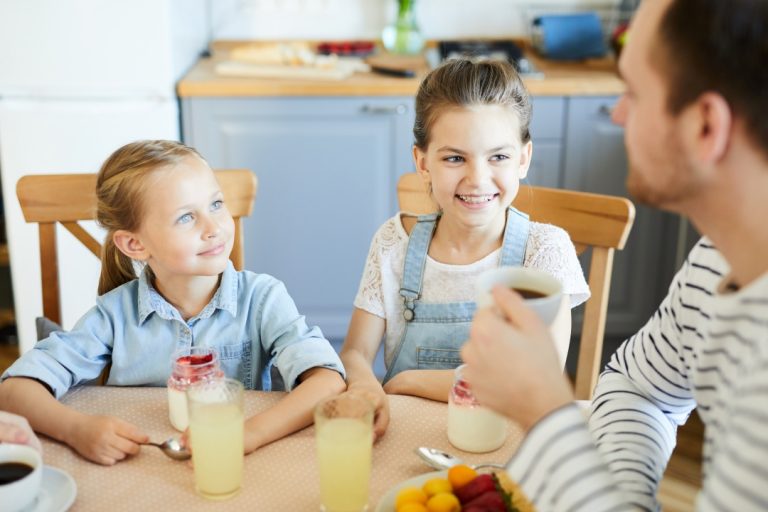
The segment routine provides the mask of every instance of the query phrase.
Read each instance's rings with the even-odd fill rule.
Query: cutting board
[[[371,55],[365,61],[372,66],[397,70],[407,70],[419,73],[429,69],[428,63],[423,55],[416,55],[412,56],[387,53],[379,53],[381,54]]]
[[[351,60],[345,59],[340,59],[331,66],[293,65],[261,64],[230,60],[220,62],[215,65],[216,74],[223,76],[262,78],[297,79],[338,81],[345,79],[357,72],[367,72],[370,68],[362,61],[358,59]]]

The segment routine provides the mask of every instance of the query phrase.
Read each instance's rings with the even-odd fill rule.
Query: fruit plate
[[[399,483],[390,488],[382,497],[379,501],[374,512],[395,512],[396,497],[399,491],[406,487],[415,487],[420,488],[429,480],[433,478],[447,478],[447,470],[426,473],[409,479]]]

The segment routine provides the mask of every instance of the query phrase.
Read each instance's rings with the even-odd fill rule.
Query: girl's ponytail
[[[132,260],[120,251],[115,245],[112,237],[113,233],[109,232],[102,248],[101,263],[101,269],[98,288],[98,295],[102,295],[121,285],[133,280],[137,277],[134,270]]]

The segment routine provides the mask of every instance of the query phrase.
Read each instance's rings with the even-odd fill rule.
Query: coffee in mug
[[[0,446],[0,508],[5,512],[16,512],[27,508],[38,496],[42,479],[43,462],[40,454],[36,449],[26,445],[3,443]]]
[[[478,308],[491,307],[495,306],[491,292],[495,285],[507,286],[522,296],[528,306],[534,310],[546,325],[550,325],[554,320],[559,310],[562,297],[562,286],[559,280],[546,272],[536,269],[524,267],[500,267],[485,271],[478,278],[476,285],[476,300]]]

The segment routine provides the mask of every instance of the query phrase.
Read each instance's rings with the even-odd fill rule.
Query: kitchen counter
[[[218,43],[214,47],[214,57],[201,59],[180,81],[177,86],[178,95],[183,98],[196,97],[249,97],[306,96],[414,96],[421,79],[427,71],[426,63],[415,78],[397,78],[370,72],[354,74],[344,80],[324,80],[236,77],[216,75],[215,64],[225,58],[227,47],[234,43]],[[543,78],[523,77],[533,96],[571,96],[616,95],[623,93],[625,87],[616,72],[616,64],[614,58],[593,59],[576,62],[559,62],[543,59],[526,50],[526,55],[538,71],[543,73]]]

